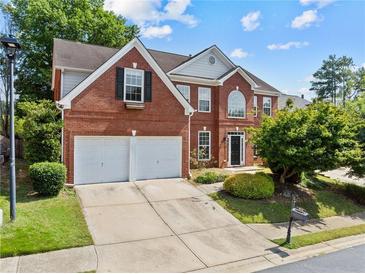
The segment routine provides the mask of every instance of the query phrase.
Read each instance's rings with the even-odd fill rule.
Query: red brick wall
[[[236,131],[237,126],[239,131],[245,131],[246,128],[254,125],[254,116],[252,111],[253,103],[253,92],[250,85],[239,73],[235,73],[235,74],[224,82],[224,85],[219,88],[219,105],[220,103],[219,112],[219,147],[220,145],[219,154],[219,167],[226,167],[228,164],[228,148],[226,140],[227,133],[230,131]],[[239,91],[241,91],[245,98],[246,102],[246,117],[241,119],[228,118],[228,97],[231,91],[237,90],[237,86]],[[253,165],[253,155],[252,146],[247,143],[248,135],[246,132],[245,165]]]
[[[211,112],[200,112],[196,111],[191,118],[191,131],[190,136],[191,148],[190,146],[191,151],[198,150],[198,132],[204,130],[205,126],[206,130],[211,132],[211,151],[212,159],[218,160],[219,149],[218,142],[218,102],[219,88],[214,86],[210,86],[194,84],[184,83],[178,82],[174,82],[175,85],[179,84],[184,85],[190,86],[190,103],[194,109],[198,110],[198,87],[206,87],[211,88]]]
[[[131,130],[137,130],[137,136],[182,136],[183,176],[188,176],[188,117],[184,115],[184,109],[171,92],[136,49],[133,49],[95,81],[77,97],[72,102],[72,108],[64,112],[64,161],[68,169],[68,183],[73,183],[74,147],[74,136],[81,135],[131,136]],[[127,110],[123,101],[117,100],[115,94],[116,82],[116,66],[127,67],[132,68],[132,62],[137,62],[137,68],[139,69],[152,71],[152,102],[144,102],[145,106],[144,110]]]

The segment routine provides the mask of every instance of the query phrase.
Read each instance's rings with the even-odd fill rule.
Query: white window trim
[[[211,159],[211,131],[198,131],[198,152],[197,150],[198,156],[198,160],[201,161],[210,161]],[[200,155],[199,151],[200,145],[200,133],[209,133],[209,158],[207,159],[200,159]],[[207,145],[203,145],[201,146],[205,146]]]
[[[125,102],[140,103],[144,103],[144,71],[139,69],[125,68],[124,71],[123,91],[124,91],[123,101]],[[129,100],[126,99],[126,88],[127,84],[126,83],[126,79],[127,71],[138,71],[142,73],[141,86],[141,97],[141,101]],[[140,86],[134,85],[127,85],[130,86],[140,87]]]
[[[185,87],[183,88],[187,87],[188,89],[188,98],[185,98],[185,95],[184,97],[189,103],[190,101],[190,86],[188,85],[177,84],[176,86],[180,93],[182,92],[180,91],[179,87]]]
[[[227,117],[230,119],[246,119],[246,111],[247,105],[246,98],[242,92],[238,90],[234,90],[232,91],[228,94],[227,107]],[[234,93],[235,91],[239,91],[243,96],[245,102],[244,111],[244,115],[239,117],[237,116],[229,116],[229,97],[233,91]]]
[[[270,115],[268,116],[272,116],[272,98],[270,97],[263,97],[263,113],[266,114],[265,111],[265,98],[269,99],[270,105]]]
[[[254,117],[258,117],[258,102],[257,100],[258,98],[255,94],[254,96],[253,103]],[[256,99],[256,105],[255,102],[255,97]]]
[[[210,113],[211,111],[211,101],[212,95],[211,88],[205,87],[198,87],[198,112],[206,113]],[[200,110],[200,90],[202,89],[208,89],[210,91],[209,106],[209,111],[204,111]]]

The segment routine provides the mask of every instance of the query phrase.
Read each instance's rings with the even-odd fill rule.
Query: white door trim
[[[244,166],[245,164],[245,148],[246,144],[245,137],[245,132],[241,131],[236,132],[238,133],[232,131],[228,133],[228,165],[229,167],[240,166]],[[241,149],[240,152],[240,165],[232,165],[231,162],[231,136],[240,136]]]

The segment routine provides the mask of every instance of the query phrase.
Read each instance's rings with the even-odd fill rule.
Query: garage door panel
[[[75,170],[74,174],[75,184],[82,184],[95,183],[119,181],[127,181],[129,176],[129,138],[125,137],[102,137],[104,136],[93,137],[75,136],[75,157],[74,161],[75,165]]]
[[[120,181],[127,181],[129,178],[129,140],[125,138],[120,139],[104,139],[104,154],[103,161],[104,173],[103,171],[104,176],[103,181],[105,182]]]
[[[136,142],[136,179],[138,180],[147,179],[162,178],[181,177],[181,139],[173,137],[171,138],[166,137],[166,138],[148,138],[139,137]]]

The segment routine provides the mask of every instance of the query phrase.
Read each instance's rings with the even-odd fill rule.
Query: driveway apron
[[[269,254],[275,245],[248,227],[240,222],[199,189],[182,179],[164,179],[134,182],[85,185],[75,187],[80,200],[87,223],[95,244],[98,259],[97,272],[186,272]]]

